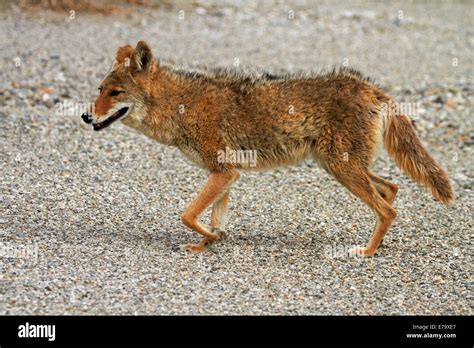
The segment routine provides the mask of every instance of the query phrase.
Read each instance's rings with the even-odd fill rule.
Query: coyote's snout
[[[239,177],[239,170],[262,170],[279,166],[295,164],[308,157],[312,158],[353,194],[358,197],[374,211],[378,221],[368,247],[357,249],[358,253],[368,256],[374,254],[397,213],[392,206],[399,186],[376,175],[370,169],[379,146],[383,144],[398,166],[416,181],[426,186],[440,202],[447,204],[454,198],[447,174],[427,152],[416,135],[408,117],[386,105],[393,105],[393,100],[368,79],[355,70],[342,68],[323,75],[303,74],[275,76],[263,72],[247,73],[218,69],[192,69],[179,67],[161,60],[155,61],[148,45],[141,40],[134,49],[130,44],[119,48],[113,68],[99,86],[100,93],[91,112],[82,115],[82,119],[99,131],[119,120],[162,143],[177,147],[195,164],[210,171],[208,181],[182,215],[182,223],[205,237],[200,243],[183,245],[184,249],[198,252],[222,237],[231,186]],[[200,223],[199,216],[212,205],[211,226]]]

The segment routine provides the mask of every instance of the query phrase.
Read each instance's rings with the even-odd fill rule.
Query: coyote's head
[[[87,112],[82,115],[83,121],[93,125],[94,130],[98,131],[105,128],[118,120],[122,120],[126,118],[135,118],[140,121],[146,113],[146,102],[150,95],[150,86],[154,68],[153,56],[150,47],[143,41],[139,41],[135,49],[129,45],[123,46],[118,49],[114,66],[99,86],[99,95],[95,101],[93,112]]]

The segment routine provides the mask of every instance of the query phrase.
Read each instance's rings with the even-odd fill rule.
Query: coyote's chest
[[[202,168],[206,168],[206,167],[202,158],[201,154],[188,144],[182,144],[178,145],[178,147],[183,154],[192,162],[196,165]]]

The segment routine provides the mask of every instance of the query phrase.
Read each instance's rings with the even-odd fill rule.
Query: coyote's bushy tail
[[[453,191],[447,173],[439,166],[422,145],[413,128],[410,119],[406,116],[389,114],[387,118],[387,123],[384,134],[384,144],[389,155],[394,158],[396,164],[414,180],[430,189],[434,197],[446,205],[453,200]]]

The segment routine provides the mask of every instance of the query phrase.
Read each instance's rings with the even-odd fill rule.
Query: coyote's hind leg
[[[372,182],[379,193],[390,205],[392,205],[398,191],[398,185],[395,184],[380,177],[369,171],[368,174],[371,181]]]
[[[396,215],[396,210],[392,208],[388,202],[384,200],[372,183],[367,170],[359,167],[352,167],[342,166],[332,168],[332,173],[337,180],[342,184],[351,192],[358,197],[374,211],[377,219],[377,223],[371,239],[366,248],[358,248],[357,253],[366,256],[373,256]]]

